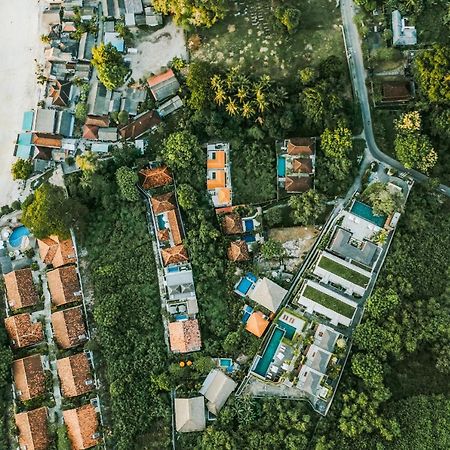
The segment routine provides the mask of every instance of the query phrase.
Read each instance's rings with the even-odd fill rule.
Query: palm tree
[[[226,81],[227,87],[230,91],[235,87],[239,77],[238,69],[239,68],[235,66],[229,70],[226,77]]]
[[[255,114],[255,110],[252,103],[250,102],[244,102],[242,106],[242,116],[247,119],[251,117]]]
[[[236,94],[237,98],[241,101],[241,103],[247,98],[248,92],[246,87],[242,85],[240,86],[239,86]]]
[[[219,105],[222,105],[226,98],[226,94],[222,86],[218,86],[216,89],[214,101]]]
[[[211,78],[211,87],[212,85],[213,89],[217,89],[218,87],[222,87],[223,85],[223,81],[220,75],[216,74]]]
[[[228,97],[228,102],[226,106],[226,111],[230,114],[228,115],[235,116],[238,112],[238,107],[236,104],[235,100],[230,97]]]
[[[255,94],[257,90],[264,90],[270,86],[271,84],[271,79],[269,75],[265,74],[263,75],[261,75],[259,79],[255,84]]]
[[[266,96],[264,92],[260,91],[256,93],[256,101],[258,109],[261,113],[265,111],[267,108],[268,104]]]

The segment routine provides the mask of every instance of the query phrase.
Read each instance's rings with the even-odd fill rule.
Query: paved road
[[[364,129],[363,133],[371,159],[384,162],[390,165],[401,172],[406,172],[412,176],[417,182],[423,182],[427,180],[427,176],[417,171],[405,169],[398,161],[387,155],[380,150],[376,143],[373,131],[371,114],[366,82],[366,71],[365,71],[360,39],[357,27],[354,21],[355,11],[353,0],[340,0],[345,43],[346,42],[347,56],[354,93],[358,100],[361,108]],[[450,187],[443,185],[439,185],[438,190],[450,197]]]

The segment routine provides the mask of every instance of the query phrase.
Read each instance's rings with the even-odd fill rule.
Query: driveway
[[[383,153],[378,147],[375,141],[372,125],[372,121],[366,83],[366,72],[364,64],[360,38],[355,21],[355,8],[353,0],[340,0],[341,11],[349,68],[355,95],[359,101],[361,108],[364,130],[363,134],[367,144],[368,149],[371,159],[384,162],[390,165],[401,172],[406,172],[412,176],[417,182],[423,182],[427,180],[427,176],[417,171],[405,169],[398,161]],[[450,187],[443,185],[439,185],[439,191],[450,197]]]

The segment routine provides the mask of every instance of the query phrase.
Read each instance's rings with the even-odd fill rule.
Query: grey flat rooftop
[[[363,264],[368,267],[372,267],[378,257],[379,247],[371,242],[366,240],[362,241],[358,241],[352,244],[353,234],[348,231],[338,227],[330,246],[330,249],[341,256]]]

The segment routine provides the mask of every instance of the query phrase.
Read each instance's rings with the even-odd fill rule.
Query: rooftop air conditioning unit
[[[78,339],[81,340],[82,340],[86,339],[86,335],[84,334],[80,334],[82,335],[78,335]]]
[[[101,433],[97,432],[92,435],[92,439],[96,439],[100,438],[100,434]]]
[[[87,379],[89,380],[85,380],[85,384],[88,386],[89,386],[93,384],[93,380],[91,379]]]
[[[81,291],[74,292],[74,296],[81,296],[82,295],[82,291],[80,290]]]

